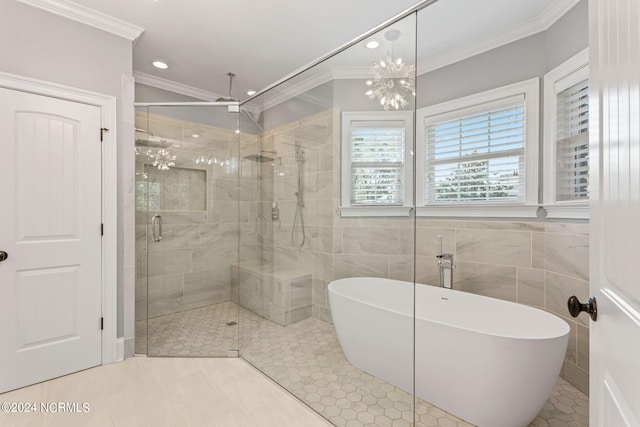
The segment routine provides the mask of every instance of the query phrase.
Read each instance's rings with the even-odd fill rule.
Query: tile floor
[[[352,366],[344,357],[332,325],[314,318],[310,318],[285,327],[274,324],[228,302],[149,320],[149,355],[202,356],[226,353],[227,349],[240,347],[242,357],[334,424],[341,427],[380,426],[410,426],[413,421],[415,426],[471,427],[472,425],[419,399],[414,402],[413,396]],[[540,427],[588,427],[588,397],[560,378],[549,400],[531,426]],[[239,321],[239,325],[227,326],[228,322]],[[415,404],[415,421],[413,408]]]
[[[159,358],[133,357],[122,362],[90,369],[0,395],[0,402],[34,402],[38,406],[42,403],[78,403],[79,408],[87,402],[89,411],[85,413],[45,413],[40,410],[33,413],[0,413],[0,426],[5,427],[233,427],[329,427],[326,421],[241,359],[235,358]]]

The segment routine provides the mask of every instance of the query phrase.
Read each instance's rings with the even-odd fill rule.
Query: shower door
[[[238,151],[237,114],[228,112],[227,105],[217,106],[150,106],[139,108],[136,117],[136,245],[137,267],[136,306],[136,351],[152,356],[208,357],[237,355],[238,341],[238,309],[231,296],[231,271],[237,263],[238,245]]]

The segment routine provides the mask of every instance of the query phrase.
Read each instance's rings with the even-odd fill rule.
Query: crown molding
[[[300,97],[311,103],[322,105],[323,100],[307,93],[312,89],[336,79],[356,79],[369,77],[369,66],[353,66],[351,67],[336,67],[328,69],[293,84],[286,82],[275,88],[272,94],[266,97],[262,105],[258,106],[254,103],[247,104],[242,108],[251,108],[258,113],[276,106],[293,98]],[[137,71],[133,71],[134,82],[188,96],[205,101],[214,101],[223,96],[218,94]]]
[[[269,109],[297,96],[304,94],[308,91],[334,79],[333,74],[331,69],[326,69],[318,73],[300,81],[292,84],[285,82],[273,89],[274,94],[266,97],[262,106],[262,111]]]
[[[369,64],[364,66],[355,66],[333,67],[332,70],[333,79],[364,79],[372,77],[371,68],[372,68]]]
[[[293,98],[302,96],[307,101],[321,105],[323,101],[305,92],[333,80],[342,79],[364,79],[371,76],[368,66],[345,66],[343,67],[334,67],[327,69],[294,84],[289,84],[285,82],[281,85],[275,88],[276,94],[270,96],[264,101],[263,110],[269,109],[281,103]]]
[[[222,95],[204,90],[191,86],[183,84],[144,73],[134,70],[133,75],[135,82],[149,86],[188,96],[205,101],[214,101],[222,96]]]
[[[134,41],[141,35],[144,29],[129,23],[67,0],[17,0],[17,1],[58,15],[96,28],[124,38],[129,40]]]
[[[563,16],[570,10],[582,0],[556,0],[545,9],[540,16],[540,20],[542,21],[545,31],[546,30]]]
[[[556,0],[545,9],[541,14],[526,21],[513,26],[509,29],[496,35],[487,37],[467,44],[455,49],[451,49],[424,60],[418,63],[418,74],[423,74],[452,64],[527,37],[547,30],[571,9],[578,4],[581,0]]]

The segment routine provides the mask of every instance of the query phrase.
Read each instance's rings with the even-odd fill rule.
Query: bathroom
[[[137,84],[136,138],[137,264],[136,299],[136,352],[164,356],[239,356],[248,361],[335,425],[433,425],[435,409],[411,394],[353,367],[344,360],[332,321],[327,285],[337,279],[364,276],[435,285],[441,282],[438,254],[453,254],[452,288],[539,308],[563,318],[570,326],[567,351],[560,370],[563,391],[570,388],[574,406],[547,406],[538,417],[548,416],[573,425],[588,425],[589,361],[589,322],[585,314],[571,319],[565,304],[570,294],[587,301],[589,294],[589,212],[584,198],[563,204],[549,198],[546,170],[554,159],[547,154],[548,112],[542,95],[565,62],[580,70],[588,44],[587,2],[582,0],[525,35],[512,33],[474,52],[429,52],[429,57],[419,57],[444,30],[437,23],[452,12],[441,2],[412,14],[247,101],[237,110],[231,106],[156,104],[170,99],[171,94]],[[500,201],[492,206],[429,204],[425,166],[413,158],[426,153],[417,142],[425,139],[420,120],[438,114],[433,112],[483,93],[502,99],[505,86],[524,92],[526,87],[527,139],[526,152],[517,153],[517,179],[499,184],[509,197],[521,197],[518,207]],[[351,160],[344,146],[350,131],[368,128],[375,122],[407,143],[387,166],[401,189],[388,204],[384,197],[358,204]],[[155,163],[158,149],[169,149],[175,157],[167,172],[184,173],[182,189],[201,193],[186,198],[200,202],[199,209],[164,207],[152,199],[153,187],[171,193]],[[388,58],[402,58],[405,76],[417,75],[413,87],[406,87],[400,105],[388,104],[367,91],[376,88],[374,65]],[[163,240],[156,242],[160,228],[152,217],[163,216]],[[201,328],[208,333],[194,332],[180,342],[183,331]],[[375,39],[379,49],[366,49],[364,43]],[[444,411],[442,417],[467,425]]]
[[[102,165],[79,161],[80,170],[100,171],[76,187],[100,203],[87,218],[87,236],[102,249],[94,251],[94,304],[78,305],[87,316],[77,324],[92,330],[91,363],[59,372],[63,364],[77,362],[86,353],[74,350],[59,358],[41,357],[23,372],[47,368],[54,373],[12,386],[0,375],[4,400],[91,400],[91,414],[76,414],[81,425],[124,425],[142,419],[187,424],[184,411],[175,411],[163,393],[179,392],[193,413],[212,418],[255,399],[264,405],[253,414],[261,421],[297,419],[273,401],[279,390],[312,420],[339,425],[475,425],[430,404],[409,386],[399,387],[346,361],[328,288],[337,281],[357,277],[403,281],[414,289],[494,297],[522,308],[537,307],[562,319],[570,327],[557,385],[532,425],[635,426],[640,418],[637,357],[638,293],[640,218],[638,207],[637,92],[624,89],[637,87],[637,36],[624,45],[624,32],[637,35],[637,21],[621,18],[638,16],[638,3],[615,0],[557,0],[533,20],[512,25],[503,15],[492,24],[514,30],[497,37],[476,36],[458,51],[453,32],[477,29],[441,8],[457,0],[441,0],[373,31],[243,102],[214,103],[229,86],[224,73],[235,71],[232,96],[245,99],[247,74],[230,62],[241,55],[214,55],[219,66],[213,73],[193,62],[187,67],[193,88],[171,80],[181,65],[144,75],[152,65],[138,55],[154,29],[116,9],[155,8],[141,14],[147,21],[161,18],[155,12],[182,9],[170,18],[183,18],[184,7],[174,2],[135,2],[77,0],[83,13],[73,14],[73,1],[0,0],[1,86],[3,107],[16,108],[7,93],[53,102],[88,105],[94,116],[88,138],[100,144]],[[428,146],[433,119],[445,109],[506,88],[524,93],[526,120],[535,142],[525,154],[512,143],[508,174],[497,175],[494,196],[518,198],[526,188],[524,207],[454,207],[451,199],[478,195],[478,166],[493,162],[468,149],[474,160],[457,171],[446,166]],[[589,152],[583,140],[568,146],[577,153],[576,180],[551,171],[568,167],[557,159],[567,154],[548,147],[566,76],[585,78],[589,81]],[[4,209],[0,235],[0,282],[12,284],[26,245],[15,241],[20,203],[14,198],[16,209]],[[369,135],[355,135],[373,122],[396,136],[381,162],[348,168],[348,139],[354,148]],[[40,298],[27,313],[40,324],[38,339],[68,341],[66,328],[51,329],[51,319],[70,321],[58,292],[55,299]],[[2,145],[3,201],[24,193],[45,204],[34,192],[17,192],[12,171],[20,171],[10,148],[16,122],[4,114]],[[0,289],[5,338],[0,357],[4,364],[14,338],[23,331],[10,311],[26,307],[14,300],[14,286]],[[63,416],[1,414],[0,425],[12,417],[19,424],[71,425]],[[583,303],[597,296],[598,315],[570,317],[566,299],[573,294]],[[354,3],[340,5],[331,36],[360,21]],[[399,98],[379,97],[391,77],[382,75],[390,64],[401,70]],[[60,165],[36,149],[33,157],[53,179],[35,179],[36,183],[56,182]],[[30,209],[42,218],[57,216],[66,203],[51,203],[44,209]],[[217,368],[229,371],[211,386],[193,384]],[[188,19],[212,30],[211,15],[190,13]],[[165,388],[157,382],[170,363],[178,367]],[[418,356],[405,366],[410,376],[428,364]],[[383,22],[389,2],[363,15]],[[567,189],[583,199],[589,190],[589,204],[553,194]],[[424,52],[430,41],[451,41],[438,52]],[[239,381],[231,366],[253,371],[251,379]],[[426,306],[420,298],[404,298],[417,313]],[[33,346],[24,352],[19,347],[17,362],[26,362],[25,353],[55,346]],[[120,386],[113,387],[114,373],[131,368]],[[473,17],[481,2],[472,2],[462,17]],[[382,163],[382,186],[370,175]],[[268,392],[258,384],[262,379],[276,388]],[[277,63],[278,50],[266,49],[272,60]],[[589,181],[585,181],[585,157],[589,159]],[[594,311],[594,303],[571,307]],[[194,366],[208,366],[197,379]],[[456,190],[468,178],[467,194]],[[221,38],[200,37],[212,46]],[[207,75],[196,85],[196,69]],[[450,254],[453,268],[441,269]],[[472,347],[459,354],[478,356]],[[214,389],[228,394],[219,401]],[[294,59],[297,49],[282,55]],[[403,340],[412,349],[413,337]]]

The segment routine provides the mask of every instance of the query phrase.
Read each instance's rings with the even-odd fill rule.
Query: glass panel
[[[584,2],[558,14],[553,24],[527,34],[512,31],[544,15],[540,3],[519,0],[501,3],[501,19],[483,12],[479,4],[440,1],[418,12],[416,121],[420,135],[417,184],[427,203],[441,205],[425,207],[416,222],[415,237],[415,364],[416,425],[499,426],[559,425],[570,419],[587,426],[586,415],[579,421],[571,417],[574,408],[554,404],[569,393],[581,394],[557,374],[580,386],[588,383],[587,365],[576,361],[576,341],[569,340],[569,347],[551,344],[567,338],[570,330],[562,318],[565,308],[555,302],[568,291],[565,278],[557,279],[558,258],[574,257],[577,249],[560,243],[567,239],[566,228],[586,226],[545,221],[542,207],[537,218],[506,217],[516,211],[502,205],[540,193],[532,177],[548,178],[549,171],[539,168],[537,126],[530,123],[554,116],[543,110],[539,92],[527,90],[522,98],[513,103],[514,89],[528,82],[538,89],[541,77],[587,46],[587,6]],[[562,158],[577,176],[559,183],[577,194],[586,191],[586,182],[578,180],[583,166],[583,141],[563,144],[571,153]],[[579,127],[585,117],[580,95],[569,98],[578,108],[566,127]],[[444,207],[456,217],[427,217]],[[553,332],[539,329],[544,320],[559,326]],[[489,211],[460,204],[474,200],[483,207],[496,206]],[[478,99],[496,95],[488,108]],[[588,283],[573,273],[566,273],[586,287]]]
[[[380,42],[380,49],[368,49],[361,42],[243,105],[240,119],[242,135],[241,200],[251,200],[247,222],[243,223],[237,280],[241,320],[241,356],[335,425],[410,425],[413,421],[413,360],[414,217],[340,217],[341,180],[351,181],[351,173],[366,168],[384,167],[385,181],[371,187],[371,191],[394,191],[394,185],[412,183],[414,137],[406,139],[407,146],[382,160],[399,164],[361,165],[343,164],[343,151],[352,145],[350,139],[342,140],[343,113],[376,112],[383,118],[385,113],[414,110],[415,53],[415,14],[370,37]],[[369,123],[381,128],[389,125],[389,117]],[[380,146],[374,139],[369,146],[358,146],[359,153]],[[391,82],[399,88],[395,92],[385,89]]]
[[[146,147],[139,146],[136,141],[135,147],[135,226],[136,236],[135,245],[136,263],[135,296],[135,353],[140,354],[147,354],[148,298],[148,276],[147,272],[148,258],[147,246],[148,238],[147,215],[149,194],[146,165],[147,161],[147,151]],[[136,107],[136,140],[145,138],[148,125],[148,107]]]
[[[147,332],[146,353],[150,356],[225,356],[238,354],[238,308],[232,297],[232,271],[238,260],[238,154],[237,113],[229,113],[226,107],[167,106],[163,107],[148,107],[148,111],[139,110],[136,117],[136,186],[138,281],[138,322],[140,333]],[[138,338],[140,351],[145,350],[141,334]]]

